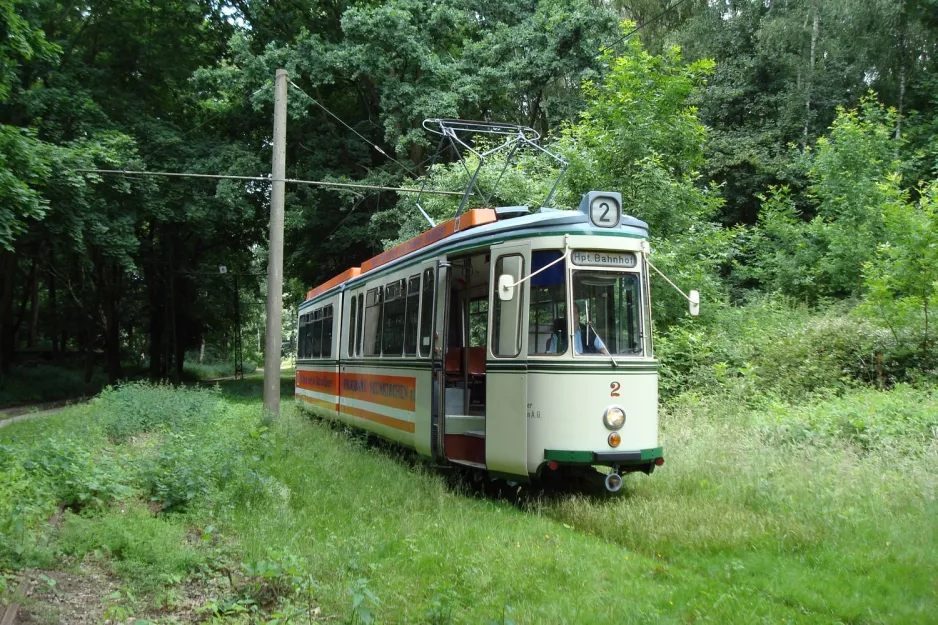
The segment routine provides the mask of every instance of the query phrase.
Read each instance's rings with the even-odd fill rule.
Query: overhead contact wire
[[[420,189],[415,188],[395,187],[373,185],[292,179],[276,179],[269,177],[208,174],[169,172],[136,171],[116,169],[74,169],[73,172],[120,175],[183,177],[210,179],[225,179],[270,182],[281,181],[285,183],[300,184],[333,188],[364,189],[368,190],[401,192],[408,193],[419,193]],[[426,190],[422,192],[429,194],[462,196],[463,192],[436,190]]]
[[[315,104],[349,130],[368,144],[385,157],[397,164],[414,177],[420,177],[415,172],[383,150],[382,148],[361,134],[324,105],[304,91],[304,90],[291,80],[289,82],[293,87],[299,91]]]

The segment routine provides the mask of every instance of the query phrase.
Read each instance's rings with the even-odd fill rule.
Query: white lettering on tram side
[[[572,253],[572,262],[576,265],[584,265],[608,267],[612,267],[633,268],[637,266],[636,254],[628,252],[622,253],[617,253],[577,250]]]

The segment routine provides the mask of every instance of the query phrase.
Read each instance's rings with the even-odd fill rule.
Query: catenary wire
[[[383,150],[380,146],[368,139],[361,134],[321,103],[307,93],[304,90],[291,80],[288,81],[291,85],[324,111],[335,119],[341,124],[372,147],[381,154],[401,167],[410,174],[416,177],[420,177],[415,172]]]
[[[285,183],[300,184],[333,188],[342,188],[411,193],[418,193],[421,189],[413,188],[384,186],[294,179],[285,179],[279,180],[268,177],[189,173],[173,172],[160,172],[102,169],[74,169],[73,172],[86,173],[124,175],[179,177],[185,177],[211,179],[226,179],[270,182],[281,181]],[[462,196],[463,192],[437,190],[425,190],[424,193],[440,195]]]

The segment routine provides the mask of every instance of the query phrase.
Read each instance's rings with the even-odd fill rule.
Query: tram
[[[609,467],[605,488],[614,492],[622,486],[621,474],[638,471],[649,474],[665,460],[658,439],[658,363],[653,355],[648,260],[650,249],[647,223],[623,214],[621,194],[595,190],[584,195],[577,210],[518,207],[479,208],[466,211],[310,290],[300,307],[295,397],[302,408],[410,447],[439,465],[462,465],[516,482],[538,481],[550,473],[579,473],[597,466]]]

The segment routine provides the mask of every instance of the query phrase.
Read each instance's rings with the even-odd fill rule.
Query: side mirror
[[[689,312],[691,316],[698,316],[700,311],[700,296],[699,291],[695,290],[691,290],[688,297],[689,305]]]
[[[515,279],[509,274],[503,274],[499,276],[498,283],[498,296],[501,301],[509,301],[513,299],[514,295],[514,287]]]

